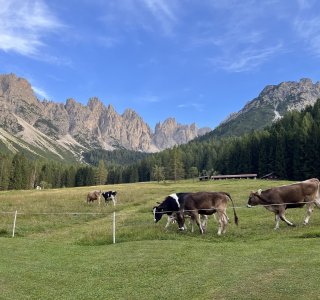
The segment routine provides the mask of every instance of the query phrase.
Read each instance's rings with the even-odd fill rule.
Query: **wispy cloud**
[[[137,96],[137,100],[140,102],[151,103],[156,103],[160,102],[160,98],[158,96],[152,95],[147,95],[138,97]]]
[[[254,70],[266,63],[273,58],[286,52],[285,36],[278,35],[269,20],[273,18],[278,21],[283,19],[281,5],[281,1],[275,0],[269,0],[263,1],[251,0],[235,1],[227,0],[225,1],[213,1],[209,2],[207,11],[212,17],[213,22],[201,21],[197,23],[197,34],[190,39],[191,43],[191,48],[204,48],[208,54],[210,48],[212,55],[205,57],[214,68],[230,72],[246,72]],[[275,5],[278,9],[274,10]]]
[[[320,17],[315,17],[307,19],[299,17],[295,20],[294,27],[297,32],[298,35],[303,41],[311,52],[315,54],[315,55],[319,57],[320,55]]]
[[[177,107],[181,109],[194,109],[201,112],[202,110],[203,112],[203,105],[200,103],[194,102],[191,102],[187,103],[179,104]]]
[[[41,0],[13,0],[9,1],[5,0],[0,0],[0,49],[6,52],[15,52],[25,56],[35,57],[40,54],[40,49],[45,45],[44,36],[57,30],[63,27],[61,23],[50,11],[47,5]]]
[[[175,14],[175,1],[159,0],[142,0],[142,1],[151,13],[154,18],[158,21],[161,27],[166,34],[172,34],[174,25],[176,25],[178,21],[178,20]]]
[[[36,95],[42,98],[49,100],[50,98],[50,97],[47,92],[40,88],[33,86],[32,87],[33,91],[37,94]]]
[[[102,1],[102,11],[104,12],[104,16],[100,18],[104,23],[108,24],[107,29],[107,34],[110,36],[119,35],[119,33],[124,34],[129,32],[142,30],[146,32],[159,33],[165,36],[171,36],[174,32],[175,27],[179,21],[178,14],[181,8],[178,0],[125,0],[121,1],[115,0],[110,0],[106,3]]]
[[[224,70],[230,72],[243,72],[250,71],[257,68],[272,57],[280,53],[285,51],[280,43],[274,46],[266,48],[248,48],[241,51],[237,53],[233,53],[232,55],[227,55],[217,58],[209,59],[212,65],[216,67]]]

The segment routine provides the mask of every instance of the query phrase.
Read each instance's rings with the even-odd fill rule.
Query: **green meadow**
[[[320,299],[320,286],[318,276],[320,268],[320,211],[315,209],[308,226],[303,226],[303,220],[306,212],[305,208],[287,210],[287,218],[297,225],[289,228],[283,221],[278,231],[274,230],[274,215],[262,207],[245,208],[250,191],[291,183],[287,181],[253,180],[230,180],[201,182],[189,180],[181,182],[120,184],[121,185],[46,190],[10,191],[0,192],[0,299],[190,299]],[[228,208],[230,223],[225,236],[217,236],[217,223],[213,216],[209,217],[207,232],[202,236],[196,227],[193,234],[189,225],[187,231],[179,232],[176,223],[165,230],[166,216],[157,224],[153,223],[152,207],[172,192],[223,191],[230,193],[234,201],[240,225],[234,225],[231,203]],[[118,190],[118,202],[115,208],[110,204],[86,204],[86,194],[93,189]],[[116,211],[116,243],[113,244],[112,228],[113,212]],[[14,211],[18,211],[14,238],[12,236]]]

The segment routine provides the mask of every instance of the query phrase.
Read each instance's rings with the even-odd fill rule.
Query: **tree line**
[[[320,177],[320,115],[320,100],[318,100],[313,107],[309,106],[301,112],[294,111],[290,112],[277,122],[261,131],[252,130],[252,132],[241,137],[232,137],[216,139],[211,138],[200,141],[192,141],[185,145],[176,146],[158,153],[147,154],[125,150],[111,151],[96,150],[86,154],[87,164],[69,165],[58,162],[27,159],[21,152],[11,156],[4,154],[0,154],[0,190],[17,189],[30,189],[40,186],[44,188],[55,188],[84,186],[151,181],[178,180],[188,178],[195,178],[200,175],[257,173],[259,177],[272,172],[280,178],[292,180],[301,180],[312,177]]]
[[[251,173],[257,173],[259,178],[271,173],[282,179],[295,180],[302,180],[312,177],[320,177],[320,98],[313,106],[309,106],[300,112],[296,111],[289,112],[281,119],[263,130],[254,130],[240,137],[212,138],[200,141],[193,141],[181,146],[166,150],[144,158],[130,167],[142,171],[138,174],[149,175],[151,180],[163,180],[168,179],[175,180],[183,178],[193,178],[199,175],[232,174]],[[139,177],[137,181],[145,181],[146,178]]]
[[[254,131],[240,138],[236,138],[221,149],[221,155],[215,167],[222,173],[235,173],[252,172],[257,173],[261,176],[273,172],[280,178],[292,180],[301,180],[312,177],[320,177],[320,164],[319,160],[320,154],[320,100],[318,100],[313,107],[309,106],[301,112],[293,111],[287,114],[279,121],[262,131]]]

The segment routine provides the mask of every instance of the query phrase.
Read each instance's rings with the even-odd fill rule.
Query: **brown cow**
[[[275,229],[279,228],[280,219],[285,222],[290,226],[294,226],[294,224],[286,219],[285,214],[285,210],[288,208],[303,207],[306,203],[307,209],[307,214],[304,220],[304,226],[308,223],[315,203],[320,209],[319,186],[319,180],[316,178],[312,178],[307,180],[289,185],[281,186],[268,189],[263,191],[261,189],[257,192],[252,192],[249,197],[248,203],[248,207],[259,205],[263,205],[267,209],[275,213],[275,218],[276,224]]]
[[[238,218],[236,214],[233,202],[231,197],[228,193],[220,192],[197,192],[195,193],[189,193],[184,196],[183,202],[182,206],[177,214],[177,220],[180,230],[184,230],[184,220],[185,214],[190,216],[192,220],[196,222],[200,230],[200,233],[203,234],[205,229],[200,221],[199,215],[211,215],[216,213],[219,225],[218,226],[218,235],[224,234],[226,231],[228,222],[228,218],[226,212],[228,200],[232,201],[234,215],[234,219],[236,224],[238,224]]]
[[[92,201],[98,200],[98,204],[100,205],[100,200],[102,192],[101,190],[94,190],[96,191],[89,192],[87,196],[87,203],[94,202]]]

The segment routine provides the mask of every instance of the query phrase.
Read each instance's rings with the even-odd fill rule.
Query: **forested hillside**
[[[257,173],[259,177],[272,172],[279,178],[294,180],[301,180],[311,177],[320,177],[320,167],[319,163],[320,151],[320,100],[313,106],[309,106],[300,112],[296,111],[289,112],[279,121],[261,131],[252,130],[249,134],[239,137],[234,137],[191,142],[185,145],[158,153],[137,163],[136,168],[140,168],[142,164],[149,167],[149,172],[159,179],[166,178],[170,179],[189,178],[199,173],[211,175],[216,173],[223,174]]]
[[[300,180],[312,177],[320,177],[320,165],[319,161],[320,153],[320,101],[319,99],[313,107],[309,106],[300,113],[293,111],[272,126],[263,131],[255,131],[241,138],[235,139],[221,148],[221,155],[217,161],[216,167],[222,174],[230,173],[257,172],[260,176],[273,171],[278,177],[293,180]]]

